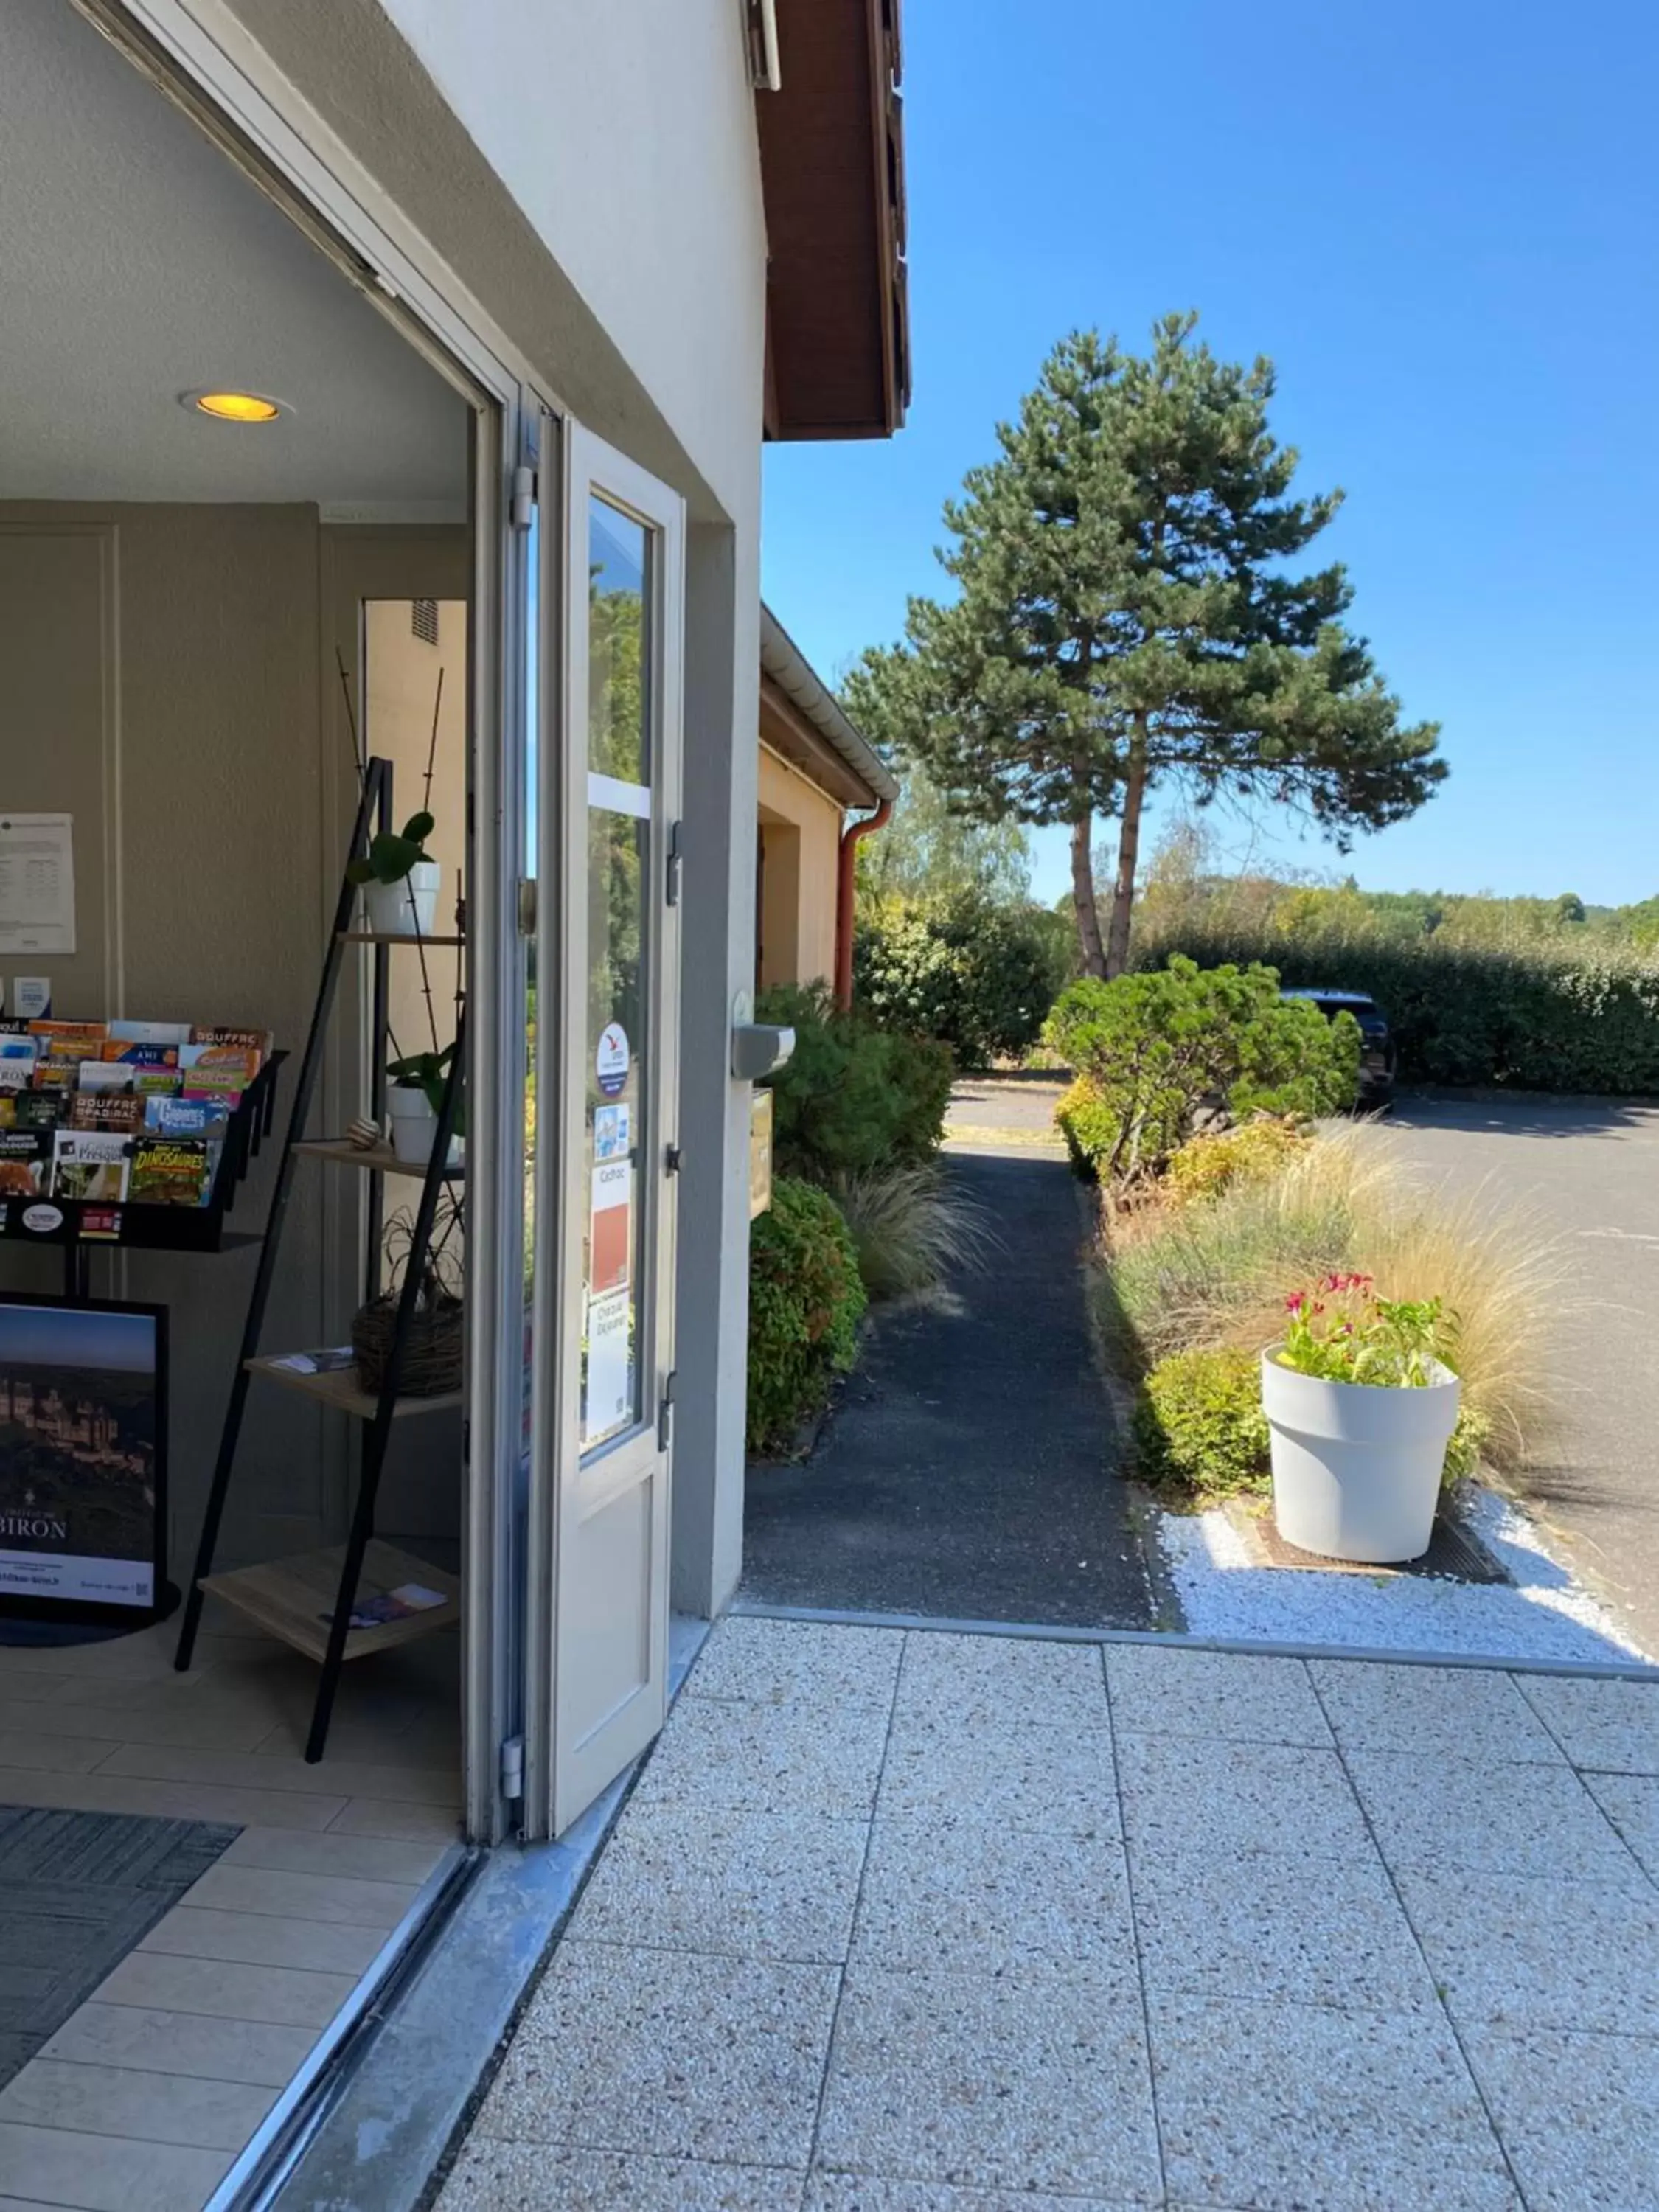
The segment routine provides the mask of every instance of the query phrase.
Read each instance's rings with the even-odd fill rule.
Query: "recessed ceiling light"
[[[257,424],[275,421],[284,410],[280,403],[266,396],[234,390],[208,390],[185,394],[185,404],[197,411],[216,420],[241,424]]]

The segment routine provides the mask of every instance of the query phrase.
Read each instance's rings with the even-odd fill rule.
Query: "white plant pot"
[[[1280,1365],[1271,1350],[1262,1355],[1262,1403],[1270,1430],[1274,1515],[1279,1534],[1287,1543],[1317,1555],[1360,1563],[1397,1564],[1419,1558],[1429,1547],[1448,1444],[1457,1418],[1462,1388],[1457,1377],[1436,1363],[1437,1380],[1421,1389],[1356,1385],[1308,1376]]]
[[[437,901],[441,878],[441,864],[432,860],[417,861],[406,878],[389,884],[375,880],[364,886],[365,915],[369,930],[378,935],[402,938],[429,938],[434,933]]]
[[[394,1085],[388,1085],[385,1099],[390,1120],[392,1150],[398,1160],[405,1164],[425,1167],[430,1160],[437,1134],[437,1116],[423,1090]]]

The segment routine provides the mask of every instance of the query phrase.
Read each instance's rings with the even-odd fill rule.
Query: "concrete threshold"
[[[1659,1680],[1659,1667],[1639,1662],[1577,1661],[1355,1645],[1204,1637],[1170,1632],[1084,1627],[851,1610],[793,1607],[738,1600],[729,1609],[731,1615],[753,1618],[1086,1644],[1139,1644],[1248,1656],[1267,1656],[1504,1671],[1551,1676],[1626,1679],[1645,1681]]]

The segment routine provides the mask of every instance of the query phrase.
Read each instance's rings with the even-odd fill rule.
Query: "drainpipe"
[[[873,813],[848,823],[840,841],[836,914],[835,993],[837,1006],[845,1012],[853,1004],[853,960],[855,904],[855,872],[857,844],[860,839],[881,829],[891,817],[894,802],[890,799],[881,799]]]

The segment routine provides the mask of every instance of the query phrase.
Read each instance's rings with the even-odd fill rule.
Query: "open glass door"
[[[673,1343],[674,1145],[678,1096],[678,930],[684,511],[679,497],[573,424],[563,440],[561,744],[543,784],[557,783],[558,940],[542,927],[542,981],[557,961],[559,1006],[544,1005],[538,1170],[546,1183],[541,1220],[555,1227],[558,1255],[556,1345],[542,1338],[537,1363],[544,1389],[536,1468],[551,1547],[550,1753],[531,1763],[547,1779],[552,1832],[560,1832],[654,1735],[665,1715]]]

